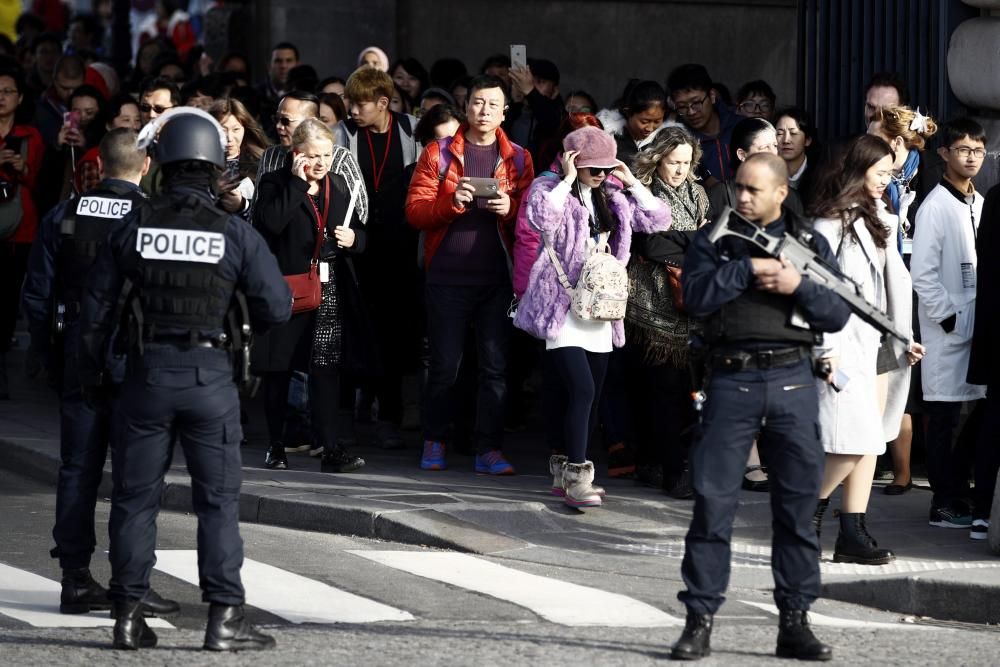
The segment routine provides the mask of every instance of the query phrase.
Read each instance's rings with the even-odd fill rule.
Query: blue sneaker
[[[423,452],[420,464],[421,469],[426,470],[445,470],[447,467],[445,456],[445,445],[440,442],[424,440]]]
[[[493,475],[512,475],[516,473],[513,467],[503,456],[500,450],[492,450],[484,455],[476,455],[475,460],[475,471],[479,473]]]

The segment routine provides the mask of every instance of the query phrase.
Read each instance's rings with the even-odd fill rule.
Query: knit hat
[[[592,167],[612,167],[617,165],[617,146],[615,140],[601,129],[588,126],[576,130],[568,134],[563,141],[564,151],[579,151],[575,164],[577,168]]]
[[[379,62],[379,69],[384,72],[388,72],[390,63],[386,52],[377,46],[368,46],[361,51],[357,60],[357,65],[361,67],[365,55],[370,52],[375,54],[378,58]]]

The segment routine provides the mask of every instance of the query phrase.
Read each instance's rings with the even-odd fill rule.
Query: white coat
[[[960,200],[952,188],[939,184],[927,195],[916,215],[911,268],[913,286],[918,298],[918,313],[922,342],[927,349],[921,369],[923,400],[957,402],[985,398],[985,386],[968,384],[966,380],[975,312],[976,278],[976,236],[983,206],[983,197],[975,192],[971,200]],[[955,326],[951,333],[945,332],[940,323],[953,315],[957,316]]]
[[[890,373],[889,400],[885,414],[881,413],[876,387],[877,360],[882,333],[853,314],[840,332],[825,335],[820,355],[838,356],[838,366],[850,380],[839,393],[823,380],[818,381],[820,435],[826,453],[858,455],[879,454],[885,452],[885,443],[897,436],[906,398],[910,369],[906,359],[906,345],[901,342],[893,347],[899,369]],[[898,252],[891,246],[886,250],[878,250],[863,220],[859,218],[852,223],[854,234],[844,235],[841,220],[821,218],[814,222],[814,229],[823,235],[837,256],[841,271],[861,286],[862,294],[870,303],[881,306],[903,332],[909,332],[911,319],[911,288],[908,275]],[[898,218],[881,210],[880,219],[889,231],[890,244],[895,237]]]

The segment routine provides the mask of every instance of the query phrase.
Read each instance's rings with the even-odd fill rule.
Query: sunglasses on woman
[[[590,172],[592,176],[600,176],[606,174],[611,174],[616,167],[612,166],[608,167],[589,167]]]

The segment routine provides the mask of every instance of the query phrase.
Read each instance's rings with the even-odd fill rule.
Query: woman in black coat
[[[364,252],[366,237],[360,218],[350,202],[357,167],[350,152],[334,145],[332,132],[319,120],[307,119],[296,129],[292,141],[292,159],[289,167],[264,175],[257,184],[258,196],[253,215],[254,225],[266,239],[285,276],[307,273],[314,256],[318,223],[322,223],[325,237],[318,253],[322,296],[319,308],[294,314],[288,323],[270,331],[254,343],[253,370],[263,376],[270,445],[264,461],[268,468],[285,469],[288,465],[282,440],[288,390],[293,370],[309,373],[310,406],[315,447],[324,447],[321,470],[329,472],[348,472],[364,466],[364,459],[350,455],[337,443],[336,422],[341,367],[354,368],[366,358],[364,321],[351,255]],[[352,207],[348,226],[343,225]]]

